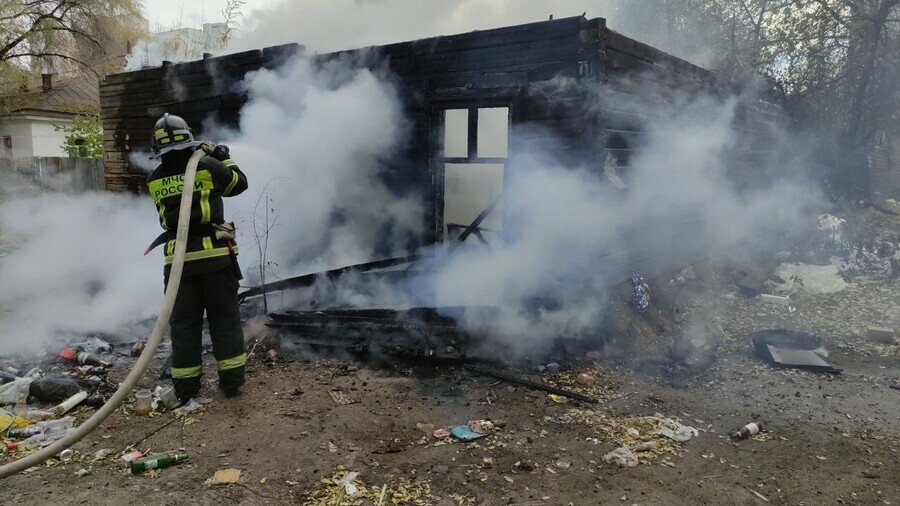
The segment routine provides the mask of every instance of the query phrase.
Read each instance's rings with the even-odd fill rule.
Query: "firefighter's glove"
[[[230,151],[227,145],[216,145],[211,155],[214,158],[220,161],[224,161],[230,158]]]
[[[204,141],[199,144],[199,149],[203,150],[206,154],[212,156],[216,149],[217,145],[210,141]]]
[[[233,222],[225,222],[220,224],[213,224],[215,231],[215,235],[216,239],[229,241],[235,239],[235,227]]]

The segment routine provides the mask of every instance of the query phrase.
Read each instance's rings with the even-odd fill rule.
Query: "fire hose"
[[[175,300],[180,284],[186,250],[186,246],[193,192],[183,191],[181,200],[177,229],[175,251],[168,284],[165,293],[161,309],[154,327],[143,351],[132,369],[109,400],[87,420],[64,437],[34,453],[4,465],[0,467],[0,479],[6,478],[43,462],[72,446],[98,427],[127,397],[145,372],[162,339],[164,329],[171,315]],[[198,162],[206,153],[199,148],[191,157],[186,168],[182,188],[193,189]]]

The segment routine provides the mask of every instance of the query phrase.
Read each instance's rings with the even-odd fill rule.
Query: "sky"
[[[307,50],[325,52],[376,45],[546,20],[551,13],[557,18],[581,15],[584,11],[591,17],[612,17],[617,0],[249,0],[242,8],[243,18],[239,30],[231,44],[230,50],[243,50],[293,42],[304,44]],[[154,0],[144,2],[144,10],[151,31],[163,31],[185,27],[200,28],[204,22],[222,22],[226,0]]]
[[[222,11],[226,4],[226,0],[144,0],[143,10],[152,31],[162,31],[167,29],[185,27],[199,27],[206,22],[219,22],[223,20]],[[278,4],[280,0],[252,0],[247,3],[266,7],[272,4]],[[246,5],[244,10],[249,11]]]

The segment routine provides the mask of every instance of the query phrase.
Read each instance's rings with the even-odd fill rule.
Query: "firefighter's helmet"
[[[157,155],[161,155],[169,151],[185,149],[194,145],[192,132],[186,121],[178,116],[165,113],[163,117],[156,121],[152,138],[152,151]]]

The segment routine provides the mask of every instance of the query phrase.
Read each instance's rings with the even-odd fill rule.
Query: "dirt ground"
[[[600,399],[599,404],[561,403],[542,392],[477,374],[458,365],[400,362],[395,359],[357,360],[267,353],[271,338],[249,356],[247,385],[241,397],[226,400],[216,389],[213,357],[207,355],[204,394],[212,399],[205,408],[179,417],[169,412],[137,417],[128,402],[76,447],[73,461],[52,461],[2,482],[3,497],[13,504],[111,504],[157,502],[197,504],[414,504],[418,505],[747,504],[900,504],[900,391],[888,387],[900,384],[899,342],[877,343],[866,338],[866,325],[900,328],[900,279],[850,279],[848,288],[834,294],[792,294],[790,308],[741,297],[731,281],[714,281],[697,268],[696,276],[677,275],[671,280],[651,280],[655,301],[649,312],[640,315],[620,297],[612,308],[613,320],[606,338],[617,342],[614,352],[578,353],[573,368],[552,374],[524,373],[533,380],[551,382]],[[769,328],[801,329],[820,335],[830,363],[844,370],[838,375],[774,368],[753,355],[752,332]],[[694,314],[703,314],[723,330],[716,360],[708,369],[691,371],[671,365],[665,351]],[[153,453],[183,450],[191,456],[185,463],[155,472],[133,476],[118,458],[134,444]],[[497,426],[487,437],[468,443],[432,437],[432,431],[478,419],[492,420]],[[651,433],[659,425],[647,418],[657,413],[697,429],[697,437],[681,443]],[[649,441],[657,447],[637,454],[641,464],[627,469],[604,461],[603,455],[625,444],[632,448]],[[728,435],[752,420],[761,422],[766,432],[749,440],[733,441]],[[238,484],[215,486],[206,483],[218,469],[241,469]],[[334,481],[353,471],[361,494],[349,499]],[[159,386],[164,353],[160,353],[142,382],[143,387]],[[121,357],[111,377],[122,378],[135,359]],[[572,380],[582,372],[597,382],[585,388]],[[74,414],[80,423],[94,411],[80,407]],[[353,403],[339,405],[330,394],[337,391]],[[0,449],[0,463],[16,457]]]
[[[753,356],[748,333],[776,319],[801,319],[833,304],[896,312],[900,281],[854,285],[852,290],[798,301],[798,311],[735,297],[720,298],[726,335],[714,366],[699,373],[629,366],[607,359],[583,359],[576,370],[543,376],[569,386],[574,373],[586,372],[599,380],[596,386],[581,390],[601,398],[601,404],[557,403],[543,392],[517,387],[452,366],[434,367],[426,364],[370,363],[320,358],[296,361],[273,359],[259,349],[250,360],[248,385],[242,397],[225,400],[216,389],[211,359],[207,361],[205,394],[213,399],[205,409],[182,417],[142,442],[138,448],[155,452],[185,449],[190,460],[154,474],[132,475],[117,458],[130,446],[175,417],[171,413],[134,417],[128,404],[76,447],[76,458],[67,463],[53,462],[3,482],[4,497],[16,504],[119,504],[134,501],[209,504],[376,504],[385,485],[384,504],[550,504],[900,504],[900,392],[887,386],[900,377],[897,345],[871,344],[860,334],[821,331],[832,363],[844,370],[840,376],[773,368]],[[631,469],[604,462],[602,456],[635,436],[626,429],[644,427],[633,418],[657,413],[696,428],[700,435],[682,444],[639,431],[639,440],[654,440],[660,445],[655,452],[638,454],[642,463]],[[431,428],[457,425],[473,419],[503,421],[489,436],[469,444],[426,437]],[[349,471],[359,472],[356,482],[369,498],[343,499],[333,480]],[[766,433],[751,440],[733,441],[727,435],[754,419],[763,423]],[[212,486],[205,483],[216,470],[235,467],[243,472],[237,485]],[[341,391],[356,403],[337,405],[328,392]],[[152,388],[162,363],[158,361],[143,383]],[[97,450],[114,450],[111,456],[93,462]],[[78,417],[88,416],[92,410],[83,408]]]

